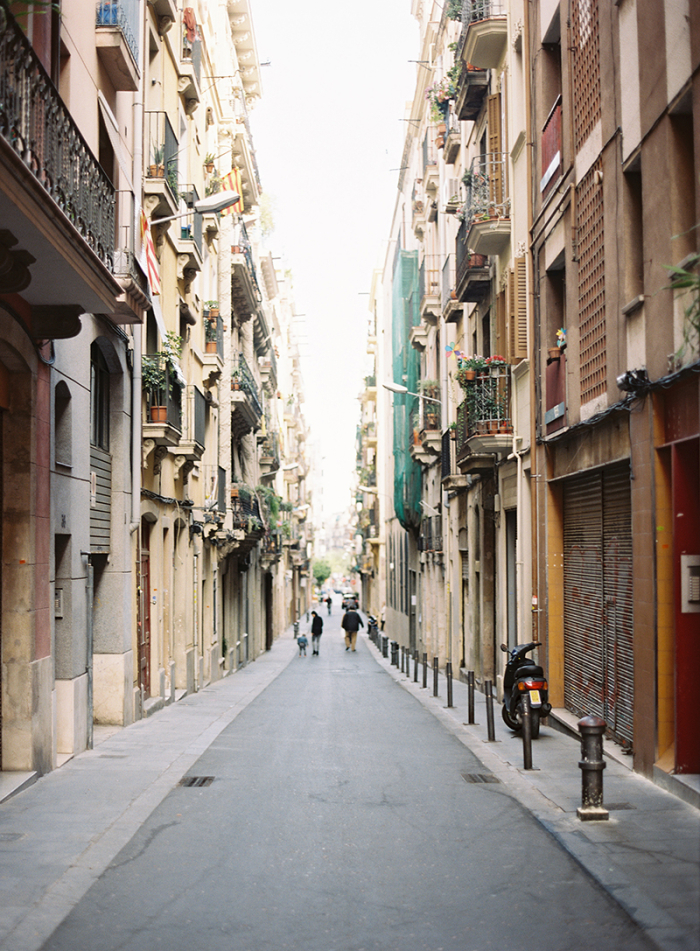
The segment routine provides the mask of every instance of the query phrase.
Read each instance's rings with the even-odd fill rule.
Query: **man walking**
[[[320,640],[323,629],[323,619],[318,615],[316,611],[312,611],[312,623],[311,627],[312,639],[312,655],[320,656],[319,650],[320,646]]]
[[[345,631],[346,652],[348,650],[356,651],[356,646],[357,634],[360,627],[364,627],[363,621],[359,614],[355,610],[351,608],[344,615],[341,622],[341,626]]]

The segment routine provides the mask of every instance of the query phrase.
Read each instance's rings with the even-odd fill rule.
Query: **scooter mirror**
[[[505,652],[508,652],[508,648],[507,645],[503,644],[501,644],[500,647],[501,650]]]

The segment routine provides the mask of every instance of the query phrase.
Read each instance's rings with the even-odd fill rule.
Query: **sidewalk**
[[[0,948],[6,951],[37,951],[161,802],[224,729],[284,670],[298,652],[290,627],[270,650],[233,674],[135,724],[110,735],[94,749],[81,754],[0,804]]]
[[[700,946],[700,811],[630,770],[622,755],[613,760],[607,748],[604,774],[604,806],[610,811],[609,821],[580,821],[575,813],[581,802],[580,741],[546,726],[541,727],[540,738],[532,743],[532,770],[523,770],[523,743],[503,723],[499,704],[494,700],[495,742],[488,742],[485,695],[476,691],[474,725],[468,725],[468,685],[453,680],[453,708],[447,709],[447,681],[441,672],[438,678],[438,697],[433,697],[433,670],[428,670],[427,689],[422,688],[423,666],[419,664],[418,683],[414,682],[414,664],[410,663],[410,677],[391,664],[366,637],[367,648],[390,675],[441,721],[517,799],[644,930],[662,951],[696,951]]]

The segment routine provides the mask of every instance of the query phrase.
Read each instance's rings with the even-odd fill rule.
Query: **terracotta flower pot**
[[[150,406],[150,421],[156,423],[162,423],[167,422],[167,406]]]
[[[217,341],[207,341],[205,345],[205,353],[217,353]]]
[[[559,360],[561,355],[560,347],[549,347],[548,350],[549,359],[554,360]]]
[[[464,370],[464,379],[469,382],[475,381],[476,375],[476,371],[472,369],[473,370]]]

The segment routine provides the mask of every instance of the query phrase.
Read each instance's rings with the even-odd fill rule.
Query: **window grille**
[[[575,148],[578,153],[601,116],[600,60],[599,51],[599,23],[598,0],[572,0],[572,19],[574,44],[573,57],[574,89]]]
[[[605,393],[607,388],[605,295],[603,190],[596,180],[596,172],[602,167],[599,161],[588,173],[577,189],[579,277],[580,363],[581,404],[585,403]]]

